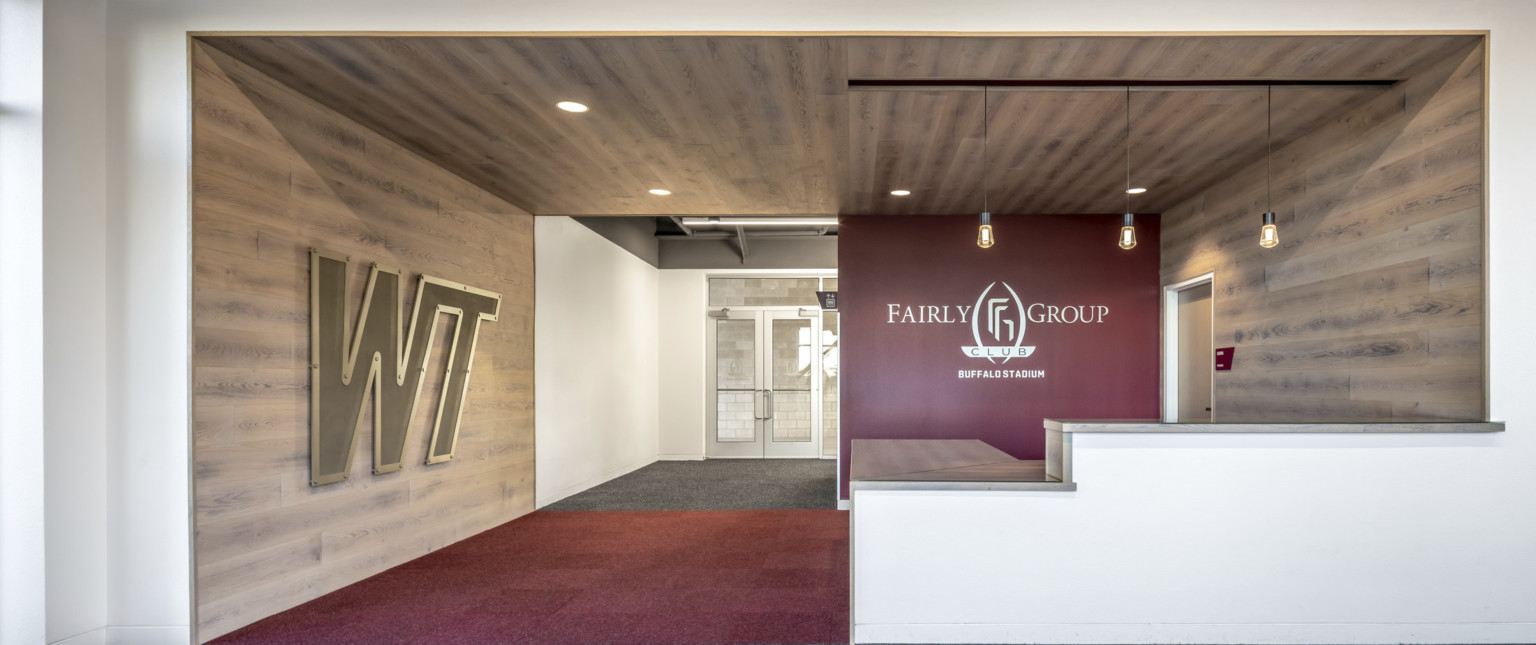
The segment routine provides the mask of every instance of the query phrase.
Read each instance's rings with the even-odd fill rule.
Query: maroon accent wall
[[[1116,245],[1121,215],[1059,215],[1055,216],[993,216],[997,245],[985,250],[976,246],[977,216],[846,216],[840,221],[838,253],[841,324],[840,474],[846,499],[850,442],[855,439],[980,439],[1020,459],[1044,459],[1043,418],[1146,418],[1159,416],[1159,217],[1137,216],[1138,247],[1126,252]],[[1036,347],[1032,355],[1007,359],[968,356],[963,347],[1009,346],[1007,321],[1016,323],[1020,304],[1024,309],[1022,347]],[[986,298],[1005,301],[983,306],[977,329],[985,342],[978,346],[971,323],[978,297],[995,281]],[[1085,306],[1095,323],[1058,322],[1077,317],[1078,310],[1063,313],[1062,306]],[[990,309],[998,309],[995,335],[987,330]],[[1052,323],[1048,306],[1059,307]],[[1018,300],[1003,287],[1012,286]]]

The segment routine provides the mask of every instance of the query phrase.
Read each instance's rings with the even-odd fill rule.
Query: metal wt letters
[[[408,334],[401,344],[400,271],[372,264],[355,330],[350,329],[349,257],[311,249],[311,486],[317,486],[346,480],[350,471],[359,421],[366,404],[373,400],[374,474],[399,471],[411,419],[419,398],[441,313],[451,314],[455,322],[448,341],[444,382],[426,458],[427,465],[451,460],[481,320],[496,321],[502,295],[422,274],[418,283]]]

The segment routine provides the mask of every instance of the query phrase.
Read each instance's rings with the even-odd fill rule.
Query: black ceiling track
[[[1092,87],[1097,88],[1154,87],[1195,87],[1338,86],[1391,86],[1398,81],[1388,79],[1348,80],[1284,79],[1274,80],[1250,79],[1111,80],[1101,79],[1004,79],[922,78],[850,78],[847,82],[849,88],[864,87],[883,87],[887,88],[910,87],[1004,88],[1009,87],[1070,88]]]

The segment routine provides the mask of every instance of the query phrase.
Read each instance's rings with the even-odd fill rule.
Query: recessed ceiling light
[[[894,196],[901,197],[907,196],[911,194],[911,190],[901,189],[891,190],[890,194]]]
[[[557,103],[557,107],[568,112],[579,113],[586,112],[589,108],[584,104],[572,101],[561,101]]]
[[[1141,194],[1147,192],[1147,189],[1143,187],[1134,187],[1126,190],[1125,192],[1128,194]]]
[[[663,196],[670,195],[671,191],[666,189],[658,188],[654,188],[647,191],[651,194],[659,196]]]

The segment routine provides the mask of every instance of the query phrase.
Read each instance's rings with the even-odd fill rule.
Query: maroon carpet
[[[220,644],[537,644],[848,643],[848,513],[829,510],[775,510],[771,511],[618,511],[536,512],[244,628],[213,641]]]

